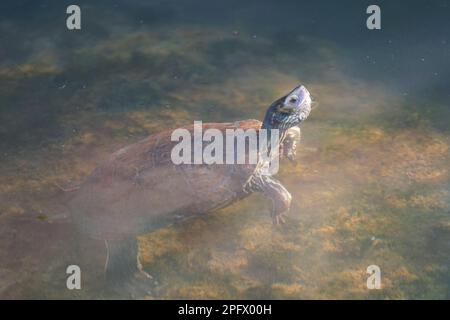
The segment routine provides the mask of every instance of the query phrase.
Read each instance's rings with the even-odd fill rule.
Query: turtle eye
[[[295,96],[290,97],[289,102],[292,103],[297,103],[298,101],[298,97],[294,95]]]

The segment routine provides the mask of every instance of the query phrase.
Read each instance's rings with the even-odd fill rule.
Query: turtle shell
[[[96,168],[75,193],[69,204],[73,219],[82,233],[101,239],[116,239],[140,234],[184,217],[205,213],[227,205],[246,196],[243,186],[255,169],[256,165],[250,164],[185,164],[175,165],[171,159],[171,151],[178,141],[171,141],[172,129],[150,136],[134,144],[125,147],[115,152],[103,163]],[[212,128],[222,131],[224,138],[226,129],[260,130],[261,122],[257,120],[245,120],[232,123],[203,123],[203,131]],[[189,131],[193,140],[194,126],[183,127]],[[224,140],[224,155],[226,153]]]

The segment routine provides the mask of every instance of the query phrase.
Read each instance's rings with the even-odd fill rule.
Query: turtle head
[[[285,130],[298,125],[307,118],[311,110],[312,100],[309,91],[304,86],[300,85],[293,89],[291,92],[272,103],[268,109],[265,116],[262,127],[266,129],[276,129]]]

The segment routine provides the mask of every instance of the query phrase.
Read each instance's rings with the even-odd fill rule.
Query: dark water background
[[[267,105],[299,83],[305,84],[320,105],[302,126],[303,138],[298,167],[286,163],[279,177],[291,192],[294,200],[288,224],[280,228],[271,226],[268,201],[257,195],[206,217],[156,231],[139,239],[144,268],[157,280],[148,298],[355,298],[360,299],[449,298],[450,232],[449,120],[450,76],[450,1],[377,1],[382,10],[382,30],[370,31],[365,27],[366,9],[373,1],[141,1],[13,1],[0,2],[0,297],[47,298],[109,297],[94,290],[73,293],[65,289],[64,265],[75,262],[71,249],[71,238],[61,193],[55,185],[80,181],[112,151],[163,129],[189,124],[196,120],[221,122],[250,118],[262,119]],[[82,31],[67,31],[65,24],[67,5],[78,4],[82,11]],[[366,268],[373,263],[382,269],[382,290],[366,290]]]

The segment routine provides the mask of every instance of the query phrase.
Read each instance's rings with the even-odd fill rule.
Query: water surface
[[[110,298],[109,294],[92,289],[74,293],[65,289],[65,265],[77,262],[73,252],[74,240],[58,186],[82,180],[112,152],[160,130],[190,124],[195,120],[225,122],[251,118],[261,119],[270,103],[299,83],[304,83],[320,105],[302,126],[303,139],[297,166],[284,162],[279,177],[294,196],[287,225],[274,227],[269,216],[270,202],[257,194],[222,210],[139,237],[140,251],[145,270],[157,280],[146,298],[167,299],[177,298],[352,299],[449,299],[450,235],[450,125],[450,89],[450,5],[448,1],[379,1],[382,11],[382,30],[370,31],[365,28],[367,1],[205,1],[200,0],[180,1],[76,1],[82,10],[82,31],[68,31],[65,27],[67,1],[15,1],[3,1],[0,5],[0,297],[33,298]],[[382,290],[366,290],[367,266],[374,264],[382,269]]]

